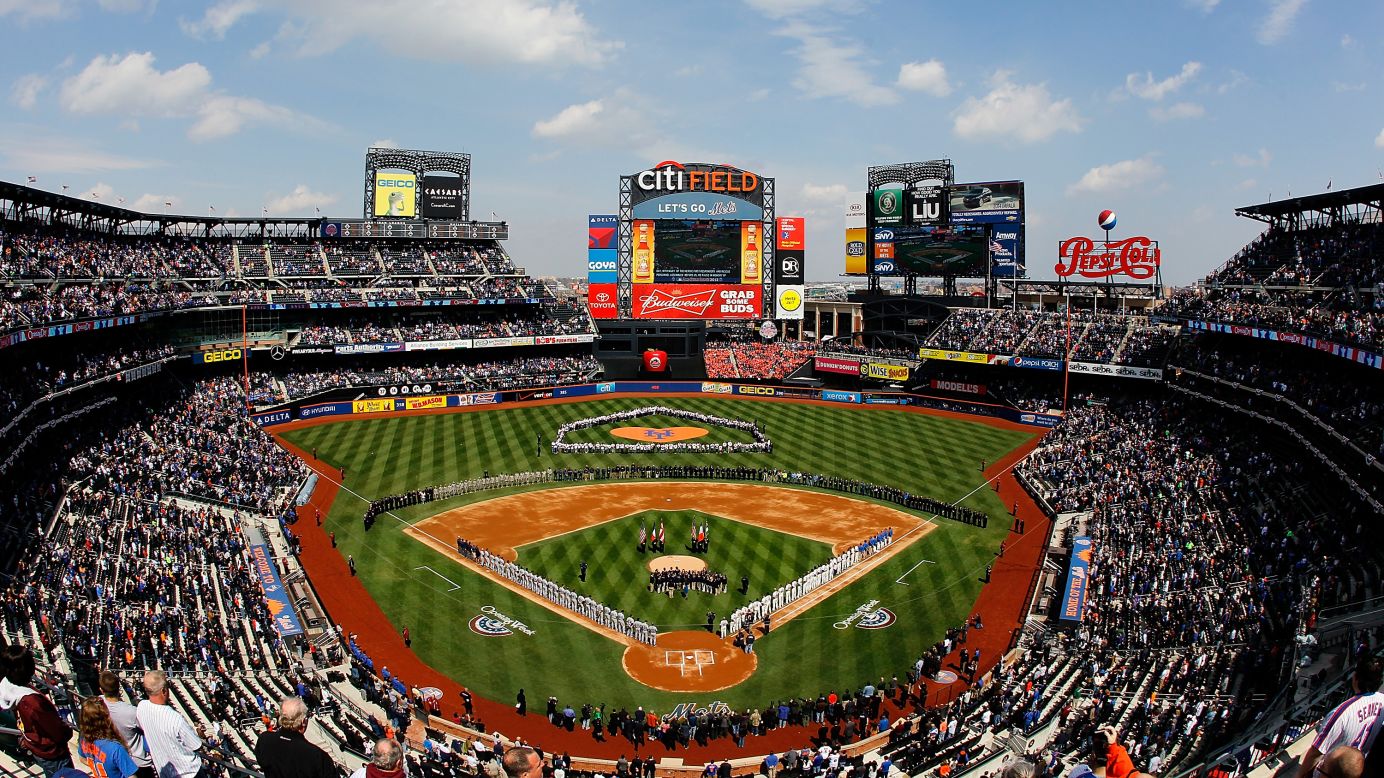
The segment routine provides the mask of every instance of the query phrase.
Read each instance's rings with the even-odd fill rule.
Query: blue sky
[[[1185,284],[1221,263],[1258,232],[1258,224],[1232,215],[1236,206],[1384,180],[1384,4],[1373,0],[1184,0],[1093,4],[1010,2],[973,3],[758,0],[695,3],[523,0],[218,0],[208,3],[143,0],[0,0],[0,177],[16,182],[38,175],[39,186],[159,211],[172,200],[175,212],[241,214],[360,216],[363,153],[374,142],[473,154],[473,216],[496,214],[512,223],[511,253],[535,274],[582,275],[586,213],[614,212],[618,176],[666,159],[732,163],[777,179],[779,214],[808,217],[808,279],[829,280],[841,271],[842,202],[874,164],[950,157],[962,182],[1018,178],[1027,181],[1030,277],[1050,277],[1058,240],[1095,231],[1096,212],[1114,207],[1121,235],[1144,234],[1163,241],[1165,281]]]

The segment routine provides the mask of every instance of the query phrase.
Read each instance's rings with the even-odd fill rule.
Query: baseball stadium
[[[0,774],[18,776],[565,778],[1179,778],[1372,778],[1384,762],[1384,551],[1370,538],[1384,510],[1384,183],[1324,188],[1202,215],[1250,237],[1200,265],[1138,205],[1087,209],[1081,196],[1115,197],[1110,175],[1149,175],[1157,153],[1069,184],[1002,152],[850,166],[850,183],[831,187],[746,138],[745,165],[670,156],[674,142],[634,127],[609,154],[545,155],[542,145],[633,114],[624,87],[534,124],[527,159],[470,143],[476,154],[370,143],[346,204],[313,192],[252,217],[67,186],[41,165],[91,166],[158,192],[169,171],[91,147],[79,157],[15,152],[0,126],[0,531]],[[304,171],[336,150],[335,128],[296,111],[213,89],[194,110],[154,104],[177,84],[211,82],[203,65],[159,72],[151,55],[99,56],[81,75],[21,77],[11,98],[18,112],[52,101],[74,117],[125,105],[128,133],[182,120],[196,143],[292,124],[317,136],[283,140]],[[247,56],[276,58],[300,28],[329,33],[290,11],[215,3],[204,20],[175,19],[183,34],[214,50],[249,17],[285,16],[275,38]],[[558,222],[489,212],[490,199],[541,189],[533,165],[576,165],[598,193],[564,192]],[[1147,100],[1159,121],[1202,116],[1158,101],[1205,71],[1194,61],[1167,82],[1130,75],[1118,101]],[[906,63],[889,92],[945,98],[935,61]],[[827,48],[811,8],[743,8]],[[84,10],[20,13],[0,5],[0,18],[21,25],[77,24]],[[991,88],[1048,100],[1005,71]],[[985,102],[958,98],[956,134],[980,131],[962,117]],[[160,76],[136,94],[120,84],[146,70]],[[512,6],[579,17],[579,4]],[[1224,167],[1268,169],[1269,152]],[[420,10],[443,36],[445,11]]]

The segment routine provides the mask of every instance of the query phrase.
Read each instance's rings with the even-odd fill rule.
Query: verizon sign
[[[760,317],[762,306],[762,287],[749,285],[649,284],[633,285],[633,317],[641,319],[751,319]]]

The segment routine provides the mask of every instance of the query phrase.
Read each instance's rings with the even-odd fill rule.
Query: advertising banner
[[[929,384],[930,388],[941,391],[946,391],[978,395],[986,395],[986,389],[984,385],[962,382],[934,379],[930,379]]]
[[[617,283],[617,253],[615,249],[588,249],[588,283],[592,284],[601,283]]]
[[[611,283],[609,284],[590,284],[588,290],[588,309],[593,319],[618,319],[618,309],[617,284]]]
[[[1073,550],[1069,561],[1059,616],[1060,620],[1081,622],[1084,614],[1084,605],[1088,584],[1088,576],[1092,553],[1092,539],[1088,536],[1078,536],[1073,539]]]
[[[733,221],[763,221],[764,210],[761,206],[734,197],[704,192],[684,192],[656,197],[634,205],[631,213],[634,219],[687,219]]]
[[[964,362],[982,364],[990,364],[990,354],[978,353],[927,348],[920,348],[919,357],[923,359]]]
[[[430,341],[410,342],[405,342],[405,351],[428,351],[461,349],[472,348],[472,339],[443,339]]]
[[[856,376],[861,374],[862,365],[859,361],[828,357],[816,356],[814,360],[814,372]]]
[[[1020,181],[1004,181],[954,185],[949,191],[951,224],[1017,224],[1022,222],[1024,184]]]
[[[417,195],[416,176],[411,173],[391,171],[380,171],[376,174],[374,194],[374,206],[373,215],[377,217],[403,217],[412,218],[417,215]]]
[[[704,382],[701,387],[701,393],[718,394],[729,394],[733,391],[731,384],[719,382]]]
[[[407,350],[404,343],[362,343],[360,344],[341,344],[333,347],[335,353],[344,355],[359,354],[369,354],[401,352]]]
[[[588,215],[588,250],[613,250],[617,249],[618,217],[614,215]]]
[[[472,406],[498,404],[501,400],[501,393],[487,392],[485,393],[479,393],[456,395],[448,395],[448,405],[453,407],[462,406]]]
[[[1059,359],[1030,357],[1024,356],[1012,356],[1007,359],[1008,366],[1013,367],[1029,369],[1036,369],[1052,371],[1060,371],[1063,367],[1063,361]]]
[[[1071,362],[1068,366],[1071,373],[1078,373],[1150,380],[1162,380],[1163,371],[1157,368],[1139,367],[1099,363]]]
[[[1147,280],[1157,275],[1161,262],[1161,251],[1157,242],[1144,236],[1136,236],[1114,241],[1097,241],[1084,237],[1073,237],[1062,242],[1059,246],[1060,262],[1053,268],[1058,277],[1067,278],[1075,275],[1089,279],[1105,278],[1116,275],[1124,275],[1136,280]]]
[[[348,402],[334,402],[303,406],[298,411],[298,419],[308,419],[322,416],[348,414],[353,412],[352,403]]]
[[[448,402],[446,395],[430,395],[418,397],[408,397],[404,399],[405,409],[412,410],[438,408],[443,408],[447,406]]]
[[[823,390],[821,394],[821,399],[825,401],[859,404],[862,402],[862,394],[858,392],[831,390]]]
[[[376,399],[353,400],[351,405],[353,414],[363,414],[383,412],[387,412],[395,410],[395,402],[393,398],[374,398]]]
[[[775,287],[775,313],[774,318],[780,320],[802,320],[804,316],[805,285],[799,284],[797,285],[781,285]]]
[[[882,225],[889,224],[899,224],[903,222],[904,210],[904,202],[903,191],[901,187],[875,189],[870,193],[871,200],[873,223]]]
[[[845,239],[845,256],[846,274],[868,274],[867,257],[866,228],[861,227],[847,229]]]
[[[516,336],[514,337],[508,337],[481,339],[473,339],[472,348],[501,348],[517,346],[533,346],[535,341],[533,336]]]
[[[909,190],[906,195],[906,223],[914,225],[934,226],[948,224],[950,215],[949,199],[942,186],[930,186]]]
[[[302,625],[292,606],[291,598],[284,588],[268,547],[262,542],[250,546],[253,568],[263,590],[267,607],[279,635],[285,637],[300,635],[304,632]]]
[[[653,222],[648,220],[633,221],[632,282],[636,284],[650,284],[654,282],[655,266],[655,239]]]
[[[674,284],[653,284],[636,287],[632,293],[633,318],[645,319],[744,319],[759,318],[762,308],[762,287],[738,285]]]
[[[535,345],[553,345],[583,343],[589,343],[595,341],[595,335],[590,333],[584,333],[580,334],[535,336],[534,341]]]
[[[860,368],[860,375],[867,378],[891,381],[906,381],[910,374],[910,369],[906,366],[871,362],[862,364]]]
[[[1027,274],[1020,252],[1022,233],[1022,226],[1016,225],[997,225],[992,228],[989,243],[991,275],[997,278],[1021,278]]]
[[[244,353],[241,348],[212,350],[192,353],[192,357],[195,364],[215,364],[242,360]]]
[[[290,410],[277,411],[257,414],[253,414],[251,418],[254,423],[262,427],[271,426],[287,422],[292,420],[292,414]]]
[[[462,180],[459,176],[427,174],[423,177],[422,188],[422,216],[427,219],[446,220],[465,220],[467,215],[463,205],[463,193]]]
[[[740,280],[740,284],[763,284],[763,277],[762,226],[760,222],[750,221],[741,222]]]
[[[776,251],[801,251],[805,249],[805,221],[803,217],[777,217],[777,232]]]
[[[776,252],[774,280],[776,284],[800,285],[804,283],[804,266],[805,261],[804,250],[791,250],[787,251],[779,250]]]
[[[865,192],[856,192],[847,194],[845,202],[845,226],[847,230],[858,229],[865,229],[867,225],[866,196]]]
[[[897,264],[895,260],[895,247],[894,240],[896,231],[892,228],[881,228],[874,231],[874,247],[872,267],[872,272],[877,274],[892,275],[897,272]]]

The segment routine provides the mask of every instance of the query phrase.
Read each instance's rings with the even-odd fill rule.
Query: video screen
[[[899,273],[932,276],[986,277],[989,259],[988,230],[985,226],[952,226],[941,227],[913,227],[895,228],[894,257]]]
[[[654,281],[660,283],[738,284],[741,280],[741,222],[712,220],[655,220],[654,225],[655,250]]]

